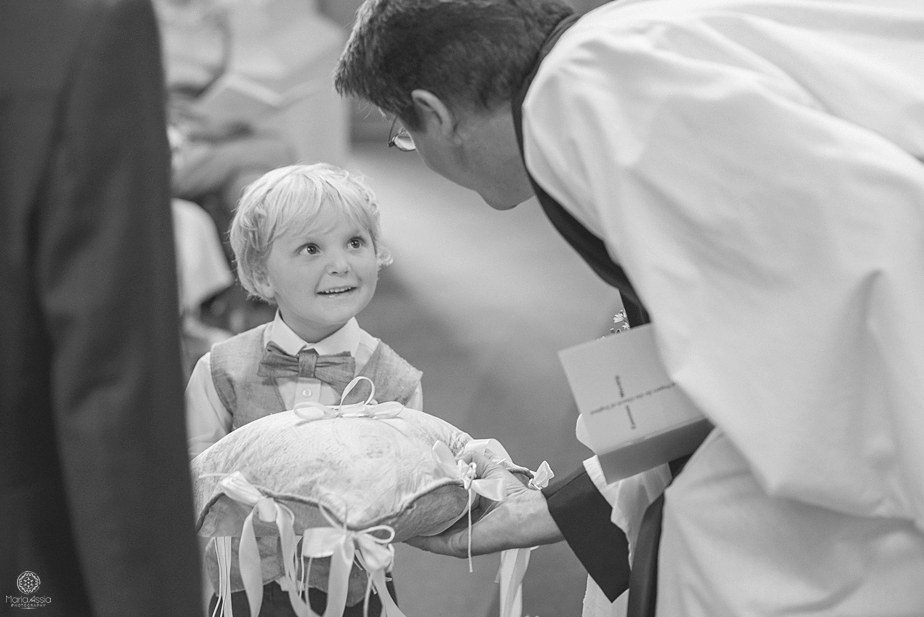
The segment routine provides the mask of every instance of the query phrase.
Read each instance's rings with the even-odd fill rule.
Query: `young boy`
[[[374,296],[379,269],[392,261],[381,241],[379,215],[374,195],[361,181],[344,170],[325,164],[288,166],[268,172],[246,189],[232,222],[230,236],[240,282],[249,293],[278,307],[274,320],[214,345],[196,364],[186,390],[190,457],[194,457],[231,431],[262,416],[297,407],[301,402],[339,403],[344,386],[356,375],[368,376],[374,384],[376,401],[395,401],[416,409],[422,409],[421,373],[383,343],[360,328],[355,317]],[[274,581],[265,585],[261,617],[294,616],[287,593]],[[242,591],[231,594],[234,613],[246,614],[247,599]],[[322,613],[326,595],[313,588],[310,595],[313,610]],[[345,616],[364,614],[361,602],[346,608]],[[369,615],[379,615],[378,599],[372,596]]]

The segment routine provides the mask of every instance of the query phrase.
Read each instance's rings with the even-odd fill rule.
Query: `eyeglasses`
[[[398,117],[395,116],[389,132],[389,138],[387,143],[388,147],[395,147],[404,152],[414,151],[416,146],[412,137],[404,127],[398,124]]]

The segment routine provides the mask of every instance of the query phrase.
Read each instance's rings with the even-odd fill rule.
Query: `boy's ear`
[[[450,139],[455,137],[458,119],[451,109],[438,96],[427,90],[416,89],[411,92],[411,98],[419,117],[423,123],[425,132],[434,129],[434,134]]]
[[[269,281],[265,271],[259,270],[254,272],[253,281],[256,288],[260,295],[265,299],[270,300],[274,300],[274,291],[273,287]]]

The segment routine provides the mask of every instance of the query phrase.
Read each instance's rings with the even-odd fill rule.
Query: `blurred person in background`
[[[164,92],[157,27],[150,0],[35,0],[0,3],[0,260],[0,456],[0,590],[5,615],[15,608],[41,608],[34,614],[72,617],[189,616],[201,614],[199,569],[190,484],[185,454],[184,410],[178,330],[177,288],[169,198],[170,153],[165,129]]]
[[[212,198],[228,213],[233,210],[245,187],[267,171],[293,162],[294,154],[290,145],[280,136],[241,121],[227,123],[211,118],[198,109],[196,103],[227,71],[232,48],[233,33],[227,0],[155,0],[155,7],[163,38],[162,45],[168,97],[170,136],[173,149],[173,196],[193,201],[207,208],[214,217],[222,233],[226,232],[231,215],[213,211],[212,204],[202,203]]]
[[[251,0],[153,0],[160,29],[168,106],[168,134],[172,151],[172,193],[183,212],[175,222],[182,266],[190,261],[183,256],[192,256],[195,261],[211,260],[209,254],[213,239],[204,237],[203,221],[185,206],[193,202],[211,218],[225,261],[230,265],[233,256],[226,238],[233,211],[245,187],[269,170],[294,162],[295,151],[286,138],[274,130],[258,126],[248,110],[248,94],[224,89],[227,80],[235,81],[231,64],[235,41],[233,10]],[[197,286],[198,304],[187,308],[183,318],[183,344],[188,373],[195,361],[215,343],[262,321],[263,311],[230,285],[223,273],[201,270],[181,279],[182,286],[193,280]],[[215,116],[213,102],[205,103],[217,88],[220,108],[234,118]]]

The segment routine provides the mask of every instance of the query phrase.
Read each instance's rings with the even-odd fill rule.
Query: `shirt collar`
[[[315,349],[319,355],[331,355],[344,352],[348,352],[355,357],[361,338],[361,330],[356,319],[352,318],[341,328],[329,336],[315,343],[307,343],[283,321],[281,314],[278,310],[274,320],[264,335],[264,346],[272,342],[279,346],[285,353],[294,356],[304,348]]]

